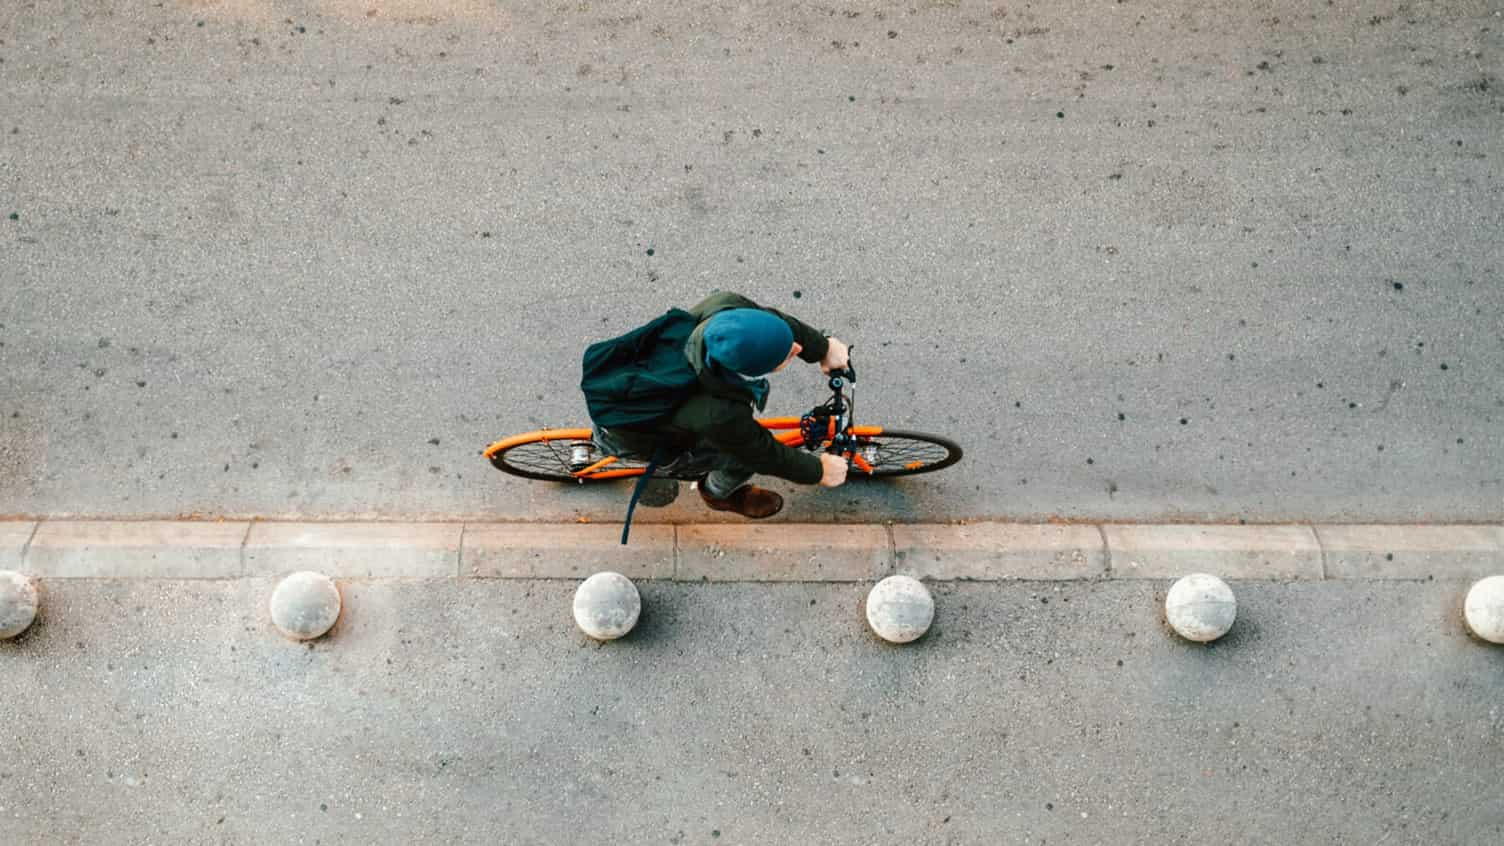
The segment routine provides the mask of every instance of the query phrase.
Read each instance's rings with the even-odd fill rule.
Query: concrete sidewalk
[[[507,579],[357,580],[341,585],[346,612],[328,640],[292,644],[269,624],[266,599],[275,578],[226,580],[51,580],[46,612],[23,637],[0,644],[8,687],[0,702],[0,797],[6,846],[77,844],[679,844],[683,846],[1027,844],[1497,844],[1504,841],[1498,770],[1504,720],[1501,654],[1465,634],[1453,583],[1358,581],[1240,582],[1238,623],[1221,642],[1191,645],[1169,632],[1162,621],[1163,585],[1147,580],[947,582],[933,585],[939,613],[927,637],[899,648],[869,634],[860,608],[867,584],[641,582],[644,618],[627,638],[600,646],[577,631],[569,614],[574,582]]]
[[[336,578],[473,578],[578,579],[600,570],[614,570],[635,579],[734,582],[857,582],[900,572],[935,581],[1161,579],[1201,570],[1243,580],[1397,580],[1472,579],[1504,571],[1504,525],[1175,525],[970,523],[966,524],[716,524],[635,526],[629,547],[619,545],[619,524],[459,523],[122,522],[62,521],[0,522],[0,567],[49,578],[235,579],[311,568]]]

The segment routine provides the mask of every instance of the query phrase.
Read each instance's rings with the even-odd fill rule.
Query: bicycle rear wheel
[[[902,476],[937,471],[957,463],[964,455],[961,446],[944,437],[922,433],[885,429],[876,434],[858,436],[857,454],[873,469],[868,473],[854,467],[849,478]]]
[[[497,469],[512,475],[536,480],[566,482],[601,481],[641,475],[646,466],[644,462],[628,459],[615,459],[607,463],[591,441],[591,429],[546,429],[509,438],[491,445],[483,454]],[[574,473],[594,467],[594,471],[578,476]]]

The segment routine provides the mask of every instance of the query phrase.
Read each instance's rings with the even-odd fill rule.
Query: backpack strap
[[[654,448],[649,461],[642,475],[638,478],[631,495],[625,519],[621,541],[621,545],[627,545],[632,518],[639,499],[647,484],[653,476],[665,453],[665,448],[660,444]]]

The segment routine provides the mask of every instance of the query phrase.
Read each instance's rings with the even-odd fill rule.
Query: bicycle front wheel
[[[861,427],[857,427],[857,453],[871,468],[870,472],[853,468],[852,477],[891,477],[931,472],[946,468],[958,462],[964,454],[960,445],[944,437],[922,433],[883,429],[875,434],[860,434]]]

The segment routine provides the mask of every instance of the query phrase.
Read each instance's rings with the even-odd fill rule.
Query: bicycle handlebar
[[[845,369],[832,371],[828,374],[832,379],[839,378],[843,378],[847,381],[854,383],[856,379],[855,371],[850,358],[850,353],[854,350],[854,346],[848,346],[848,360]],[[832,390],[838,389],[838,385],[832,384]]]
[[[832,399],[836,410],[836,438],[827,451],[841,456],[847,452],[844,434],[851,423],[852,406],[842,394],[843,389],[847,383],[855,384],[856,375],[850,360],[850,352],[852,348],[848,347],[848,359],[846,368],[829,372],[829,385],[834,395]]]

